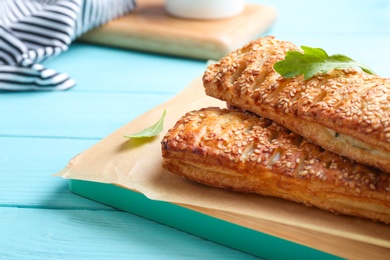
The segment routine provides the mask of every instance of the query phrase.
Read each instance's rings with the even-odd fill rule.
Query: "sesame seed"
[[[298,174],[301,176],[306,176],[309,172],[305,170],[303,171],[302,171]]]

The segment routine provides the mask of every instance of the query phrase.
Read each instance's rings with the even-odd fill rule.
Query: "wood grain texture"
[[[8,93],[0,96],[0,101],[4,107],[13,107],[13,109],[6,109],[1,112],[2,120],[0,130],[0,135],[56,137],[61,138],[65,137],[74,138],[99,139],[107,135],[128,121],[134,119],[136,115],[141,114],[171,97],[172,93],[137,93],[125,94],[118,92],[109,94],[102,92],[96,92],[92,93],[84,92],[78,93],[70,91],[65,92],[33,94],[29,93]],[[25,112],[29,116],[23,116],[15,117],[16,114],[23,115]]]
[[[247,4],[241,14],[230,18],[213,20],[179,19],[169,15],[165,12],[164,1],[160,0],[145,0],[139,2],[135,12],[110,22],[103,26],[87,33],[80,38],[81,41],[125,48],[161,53],[172,55],[203,59],[219,59],[231,51],[237,48],[249,40],[258,36],[268,30],[276,18],[276,12],[274,8],[270,6],[255,4]]]
[[[322,233],[317,230],[304,228],[298,228],[271,221],[259,221],[258,219],[245,216],[244,217],[234,213],[218,211],[203,208],[189,207],[193,209],[225,220],[234,223],[240,223],[240,225],[256,230],[260,230],[264,233],[273,235],[277,237],[282,237],[286,238],[286,234],[288,234],[288,239],[300,244],[313,247],[324,252],[330,252],[333,254],[346,259],[380,259],[387,260],[390,253],[388,246],[384,246],[374,245],[373,244],[369,245],[362,240],[358,241],[353,237],[337,237],[327,234]],[[378,237],[382,236],[378,233]],[[359,221],[357,220],[357,226]]]
[[[105,47],[77,42],[72,44],[69,50],[61,55],[59,59],[54,59],[50,60],[46,63],[48,67],[67,73],[73,77],[77,83],[76,87],[71,90],[71,92],[106,92],[126,94],[140,93],[163,94],[170,93],[173,95],[183,88],[194,78],[202,74],[206,66],[206,61],[187,59],[165,55],[160,55],[142,52],[131,51],[110,47]]]
[[[89,209],[94,210],[100,209],[109,210],[112,208],[87,200],[83,199],[69,192],[67,180],[51,176],[57,171],[57,166],[68,162],[66,158],[70,158],[86,149],[98,140],[92,140],[65,138],[22,137],[0,137],[0,157],[3,161],[0,165],[0,171],[2,178],[0,178],[0,206],[5,207],[49,208]]]
[[[0,93],[0,230],[0,258],[24,259],[115,258],[170,259],[198,259],[205,258],[250,259],[250,256],[159,225],[84,199],[69,192],[66,181],[50,176],[65,166],[68,160],[122,125],[176,94],[204,71],[207,62],[139,51],[118,49],[74,42],[66,53],[44,63],[48,67],[67,73],[77,81],[77,86],[65,92],[35,93]],[[390,44],[390,7],[387,0],[342,1],[270,0],[252,0],[247,3],[275,6],[278,14],[275,23],[266,33],[297,44],[323,48],[331,54],[343,53],[369,66],[380,75],[390,77],[390,67],[388,51]]]
[[[208,259],[217,259],[223,255],[223,259],[255,259],[255,258],[177,230],[124,212],[114,211],[61,210],[45,209],[4,208],[0,208],[2,218],[0,223],[8,223],[2,226],[2,233],[0,237],[0,259],[102,259],[160,259],[164,258],[171,259],[199,259],[199,254]],[[199,245],[194,248],[194,244]]]

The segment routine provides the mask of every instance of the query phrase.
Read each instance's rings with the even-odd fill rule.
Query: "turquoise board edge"
[[[111,184],[100,183],[73,179],[69,181],[69,188],[71,192],[87,198],[113,207],[189,233],[231,248],[265,259],[314,259],[318,260],[333,259],[342,259],[336,256],[308,247],[286,240],[269,235],[219,219],[170,203],[159,201],[151,200],[142,194]]]

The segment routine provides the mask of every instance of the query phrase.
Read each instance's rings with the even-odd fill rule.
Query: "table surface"
[[[94,258],[193,259],[222,257],[226,259],[252,259],[250,255],[234,250],[128,213],[122,212],[73,194],[68,189],[68,180],[51,176],[62,169],[71,158],[94,144],[118,128],[157,105],[170,99],[197,77],[202,74],[206,66],[206,61],[182,58],[97,46],[75,42],[67,52],[45,63],[46,66],[69,74],[77,81],[77,85],[68,91],[50,92],[0,92],[0,258],[40,259],[45,258]],[[319,1],[297,0],[293,1],[273,0],[251,1],[252,2],[272,5],[278,10],[278,19],[266,34],[274,35],[279,39],[288,40],[297,44],[323,48],[330,54],[343,53],[362,63],[367,64],[379,75],[390,77],[390,2],[386,0],[339,0]]]

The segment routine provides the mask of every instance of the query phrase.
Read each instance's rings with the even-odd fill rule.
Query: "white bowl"
[[[194,19],[219,19],[231,17],[238,15],[242,12],[245,5],[245,0],[165,0],[165,8],[167,13],[173,16],[181,18]]]

